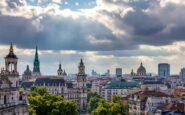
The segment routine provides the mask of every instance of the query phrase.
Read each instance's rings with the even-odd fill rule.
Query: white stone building
[[[56,76],[45,76],[41,75],[35,79],[36,80],[31,79],[22,83],[22,87],[28,89],[28,90],[33,86],[41,86],[46,87],[49,92],[54,94],[62,96],[64,99],[65,100],[72,100],[76,101],[79,106],[81,111],[86,111],[87,107],[87,100],[86,83],[86,77],[87,75],[85,73],[85,66],[82,59],[81,60],[78,68],[79,70],[77,75],[76,73],[76,78],[77,80],[75,84],[74,82],[65,80],[64,76],[66,75],[65,71],[62,70],[61,65],[62,64],[59,64],[59,68],[57,71],[58,75]],[[24,73],[23,75],[25,75],[25,73],[29,73],[28,68]],[[40,70],[38,67],[37,70],[37,72],[41,73],[38,70]],[[34,76],[31,77],[35,78]],[[38,58],[38,56],[35,57]],[[37,64],[36,66],[38,66]]]
[[[0,115],[28,115],[28,106],[26,100],[26,96],[21,90],[20,92],[19,85],[19,74],[17,70],[18,59],[16,55],[14,54],[13,45],[11,44],[10,48],[9,53],[5,58],[5,70],[4,67],[1,71],[0,76]]]
[[[146,103],[145,114],[148,115],[154,115],[157,109],[158,108],[163,105],[170,102],[172,100],[168,97],[158,97],[150,96],[152,97],[148,97]]]
[[[146,81],[142,83],[140,87],[142,88],[140,89],[146,90],[144,89],[151,90],[168,90],[168,88],[163,82],[157,81]]]
[[[140,91],[135,93],[130,96],[129,101],[129,115],[151,115],[147,113],[147,112],[151,112],[152,111],[153,113],[153,109],[158,105],[160,105],[160,100],[163,99],[165,100],[166,99],[169,97],[167,94],[161,92],[155,91],[150,91],[144,90],[146,91]],[[157,100],[157,102],[154,101]],[[154,114],[150,114],[152,115]],[[153,98],[150,98],[151,97]]]
[[[118,95],[122,97],[127,97],[129,94],[129,90],[133,90],[132,89],[137,87],[138,86],[138,82],[127,82],[115,81],[111,81],[109,82],[104,86],[106,87],[103,87],[101,91],[101,95],[108,101],[112,101],[112,96],[114,95]]]

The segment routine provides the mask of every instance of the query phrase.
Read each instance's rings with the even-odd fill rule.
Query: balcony
[[[3,92],[18,91],[19,88],[17,87],[12,87],[10,88],[0,88],[0,91]]]
[[[0,105],[0,109],[5,109],[11,107],[13,107],[21,105],[27,105],[26,101],[19,101],[18,103],[14,102],[12,103],[2,104]]]

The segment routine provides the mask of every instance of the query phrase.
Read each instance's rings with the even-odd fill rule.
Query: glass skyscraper
[[[162,63],[158,64],[158,76],[161,77],[166,77],[170,75],[170,64],[166,63]]]

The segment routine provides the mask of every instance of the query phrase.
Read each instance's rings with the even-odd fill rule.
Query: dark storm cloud
[[[164,26],[163,23],[160,22],[160,20],[152,16],[148,15],[142,11],[140,10],[136,10],[134,11],[132,13],[132,11],[128,13],[127,14],[124,18],[124,22],[130,27],[131,27],[131,32],[129,32],[133,35],[144,36],[151,36],[160,32],[165,28],[165,24]]]
[[[178,41],[184,41],[185,39],[185,17],[184,13],[182,13],[185,6],[180,4],[176,4],[170,3],[166,4],[166,6],[162,8],[160,7],[159,2],[149,1],[145,1],[145,7],[141,6],[138,3],[142,1],[137,1],[139,2],[134,2],[135,4],[134,5],[136,6],[133,6],[133,1],[132,3],[130,2],[129,4],[132,4],[133,11],[129,11],[123,19],[121,19],[122,23],[121,23],[123,28],[120,29],[124,29],[126,27],[127,27],[126,31],[130,38],[134,43],[139,45],[140,44],[152,45],[157,46],[168,45]],[[151,11],[149,12],[143,11],[147,8]],[[152,10],[156,11],[155,12],[154,14]],[[120,21],[118,24],[120,25]]]
[[[28,48],[32,47],[32,45],[36,43],[36,40],[40,38],[43,39],[44,36],[41,35],[44,35],[36,31],[36,28],[31,24],[31,20],[23,18],[24,17],[20,17],[4,16],[0,15],[0,43],[3,44],[10,44],[8,43],[12,42],[18,45],[18,46]]]
[[[116,51],[107,51],[99,52],[96,54],[101,56],[102,54],[102,56],[105,55],[109,56],[112,55],[116,57],[127,57],[142,56],[168,56],[175,55],[175,53],[166,51],[164,50],[153,50],[155,51],[150,50],[150,51],[146,49],[141,49],[143,50],[130,50]]]
[[[39,16],[32,19],[28,19],[20,16],[15,17],[11,16],[0,15],[0,44],[8,44],[12,42],[21,48],[34,48],[37,43],[40,49],[47,50],[76,50],[85,51],[89,50],[98,51],[123,50],[132,49],[137,49],[139,45],[143,44],[150,45],[154,45],[158,46],[171,44],[177,41],[185,41],[185,23],[185,16],[182,16],[182,20],[178,21],[180,17],[175,13],[178,12],[182,12],[185,7],[181,5],[171,4],[167,5],[163,8],[160,7],[158,2],[154,0],[142,1],[135,1],[125,2],[121,0],[114,2],[111,0],[104,0],[105,3],[120,5],[128,5],[134,9],[128,12],[124,17],[121,17],[120,12],[113,12],[104,10],[102,11],[98,11],[102,16],[106,16],[110,18],[114,23],[119,30],[126,32],[126,35],[117,36],[109,29],[105,25],[101,23],[82,16],[79,18],[66,17],[58,16],[54,16],[47,14],[42,14]],[[13,0],[9,0],[8,4],[10,8],[14,8],[22,5],[23,3],[18,0],[14,3]],[[161,14],[159,13],[160,16],[154,13],[150,13],[144,10],[148,9],[152,12],[152,10],[158,10]],[[37,19],[39,27],[37,27],[33,24]],[[167,19],[173,17],[173,15],[178,17],[173,20]]]
[[[122,43],[116,41],[116,38],[109,29],[106,28],[103,24],[88,20],[85,18],[74,19],[61,17],[62,18],[47,16],[49,15],[42,16],[41,24],[43,29],[39,30],[31,23],[35,20],[27,19],[22,17],[2,16],[1,14],[0,19],[0,43],[3,44],[8,44],[12,42],[21,48],[34,48],[36,44],[38,45],[40,49],[47,50],[110,50],[126,48],[128,47]],[[91,39],[87,39],[90,35],[94,37],[96,42],[103,39],[103,40],[107,40],[111,43],[102,42],[104,43],[92,43]]]

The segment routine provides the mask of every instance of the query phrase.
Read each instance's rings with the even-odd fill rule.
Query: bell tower
[[[87,103],[87,99],[86,84],[86,79],[87,75],[85,73],[85,66],[82,59],[81,60],[78,67],[77,82],[77,88],[79,89],[80,97],[79,103],[80,105],[80,109],[84,111],[85,110],[86,112],[87,107],[86,109]]]
[[[14,54],[14,51],[13,44],[11,43],[8,55],[6,55],[5,60],[5,70],[3,70],[3,74],[5,74],[7,76],[11,83],[11,87],[18,87],[19,74],[17,70],[17,66],[18,60],[17,56]]]
[[[9,53],[10,54],[6,55],[5,60],[5,70],[10,74],[18,74],[17,69],[17,63],[18,59],[16,55],[14,53],[13,44],[11,43],[9,51]]]
[[[61,63],[60,62],[59,67],[57,73],[59,74],[57,75],[61,77],[62,75],[63,77],[63,72]]]
[[[85,70],[85,66],[82,59],[81,59],[80,63],[78,67],[78,72],[77,76],[78,88],[85,88],[86,86],[86,77]]]

